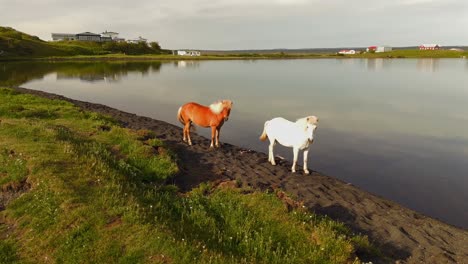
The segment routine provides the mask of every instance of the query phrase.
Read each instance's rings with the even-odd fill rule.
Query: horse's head
[[[306,133],[309,141],[311,142],[313,141],[314,133],[318,125],[318,118],[315,116],[310,116],[306,117]]]
[[[223,109],[222,113],[223,115],[224,121],[228,121],[231,109],[232,109],[233,102],[230,100],[222,100]]]

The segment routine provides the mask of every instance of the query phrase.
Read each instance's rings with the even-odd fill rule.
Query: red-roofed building
[[[419,49],[422,50],[436,50],[440,49],[440,45],[436,44],[423,44],[419,46]]]

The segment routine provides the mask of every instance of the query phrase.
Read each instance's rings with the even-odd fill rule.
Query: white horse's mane
[[[305,117],[302,118],[298,119],[297,119],[295,123],[299,125],[301,127],[306,128],[308,124],[311,124],[316,125],[318,121],[318,118],[315,116],[309,116]]]
[[[222,100],[215,102],[210,105],[209,107],[211,111],[215,114],[218,114],[222,112],[226,106],[225,107],[225,103],[232,103],[231,101],[227,100]]]

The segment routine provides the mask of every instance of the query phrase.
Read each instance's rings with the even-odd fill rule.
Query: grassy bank
[[[227,188],[205,184],[183,195],[166,182],[178,172],[177,157],[149,131],[134,131],[120,127],[114,120],[98,114],[83,111],[67,102],[20,94],[10,89],[0,88],[0,238],[0,263],[72,262],[77,263],[225,263],[357,263],[356,252],[372,252],[366,237],[354,235],[341,224],[309,213],[299,206],[289,211],[277,194],[237,188],[233,182]]]
[[[176,60],[257,60],[280,59],[309,59],[332,58],[383,58],[388,59],[411,58],[468,58],[468,51],[463,52],[446,50],[427,51],[413,50],[395,50],[395,51],[380,53],[366,53],[351,55],[327,54],[289,54],[285,53],[257,54],[214,54],[198,56],[181,56],[166,54],[127,55],[123,54],[88,55],[60,56],[30,57],[0,57],[0,61],[51,61],[153,61]]]

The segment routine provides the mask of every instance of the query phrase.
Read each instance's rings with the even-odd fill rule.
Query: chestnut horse
[[[216,147],[219,147],[219,135],[221,127],[224,123],[224,122],[228,120],[233,103],[229,100],[223,100],[216,102],[207,107],[193,102],[187,103],[180,107],[178,111],[177,117],[180,122],[184,125],[183,134],[183,141],[189,143],[187,144],[192,145],[190,134],[190,129],[193,123],[202,127],[211,127],[211,143],[210,148],[214,146],[214,142],[216,138]]]

